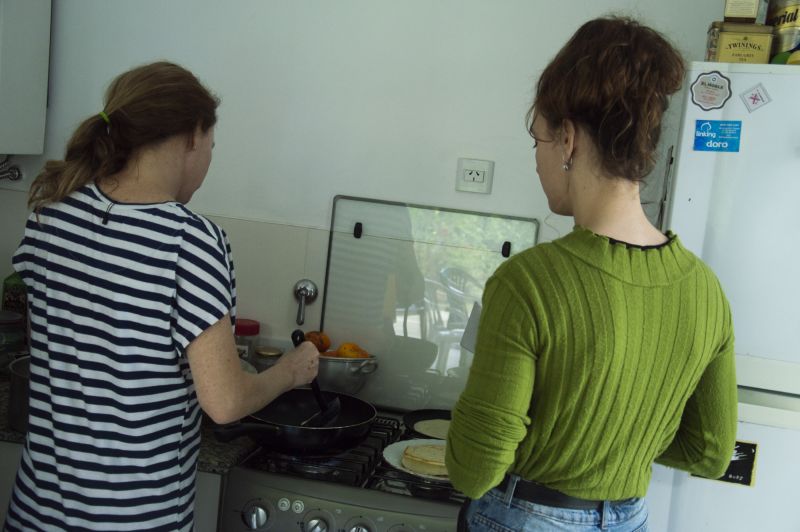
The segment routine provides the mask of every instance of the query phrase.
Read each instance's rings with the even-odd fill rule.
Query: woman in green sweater
[[[446,464],[453,485],[472,499],[462,510],[461,526],[465,530],[587,530],[646,531],[647,513],[644,501],[654,461],[710,478],[723,475],[733,451],[736,426],[736,389],[732,324],[729,306],[715,275],[671,233],[662,233],[648,221],[640,204],[639,183],[654,167],[654,154],[668,97],[681,87],[685,69],[680,55],[660,34],[629,19],[602,18],[585,23],[543,71],[527,121],[536,151],[536,168],[552,212],[575,217],[575,230],[563,238],[531,248],[506,261],[487,282],[475,354],[467,385],[455,407],[447,444]]]

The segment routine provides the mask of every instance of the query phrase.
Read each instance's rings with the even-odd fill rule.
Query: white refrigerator
[[[800,532],[800,514],[795,510],[800,499],[800,66],[774,65],[748,65],[697,62],[690,64],[674,170],[669,188],[665,226],[678,235],[686,246],[709,264],[716,273],[731,304],[736,338],[737,378],[740,388],[738,445],[731,466],[743,465],[752,475],[730,474],[729,482],[701,479],[678,472],[673,484],[667,530],[684,532],[747,531]]]

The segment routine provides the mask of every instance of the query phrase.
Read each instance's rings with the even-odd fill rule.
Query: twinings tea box
[[[767,15],[769,0],[725,0],[724,20],[727,22],[748,23],[753,23],[764,24]]]
[[[706,61],[740,63],[764,64],[769,62],[773,36],[772,27],[758,24],[742,24],[716,21],[712,23],[708,31]]]

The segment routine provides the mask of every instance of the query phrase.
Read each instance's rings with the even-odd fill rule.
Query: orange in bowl
[[[338,347],[336,353],[337,351],[338,356],[345,358],[368,358],[370,354],[355,343],[351,342],[345,342]]]
[[[305,334],[305,340],[312,342],[320,353],[327,351],[331,345],[331,341],[329,337],[326,333],[319,331],[311,331]]]

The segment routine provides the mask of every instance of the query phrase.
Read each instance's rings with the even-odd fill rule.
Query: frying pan
[[[262,446],[271,450],[292,455],[331,454],[352,448],[362,442],[369,433],[372,423],[376,416],[376,409],[370,404],[350,395],[327,392],[323,392],[327,403],[337,397],[342,408],[332,426],[318,427],[300,425],[305,420],[319,412],[319,406],[311,389],[307,388],[295,388],[281,395],[259,411],[235,423],[218,426],[213,430],[217,439],[226,442],[241,436],[250,436]]]
[[[409,434],[419,438],[431,438],[431,435],[422,433],[415,430],[416,423],[425,420],[439,419],[450,420],[451,418],[451,410],[433,409],[422,409],[407,412],[403,417],[403,422]]]

